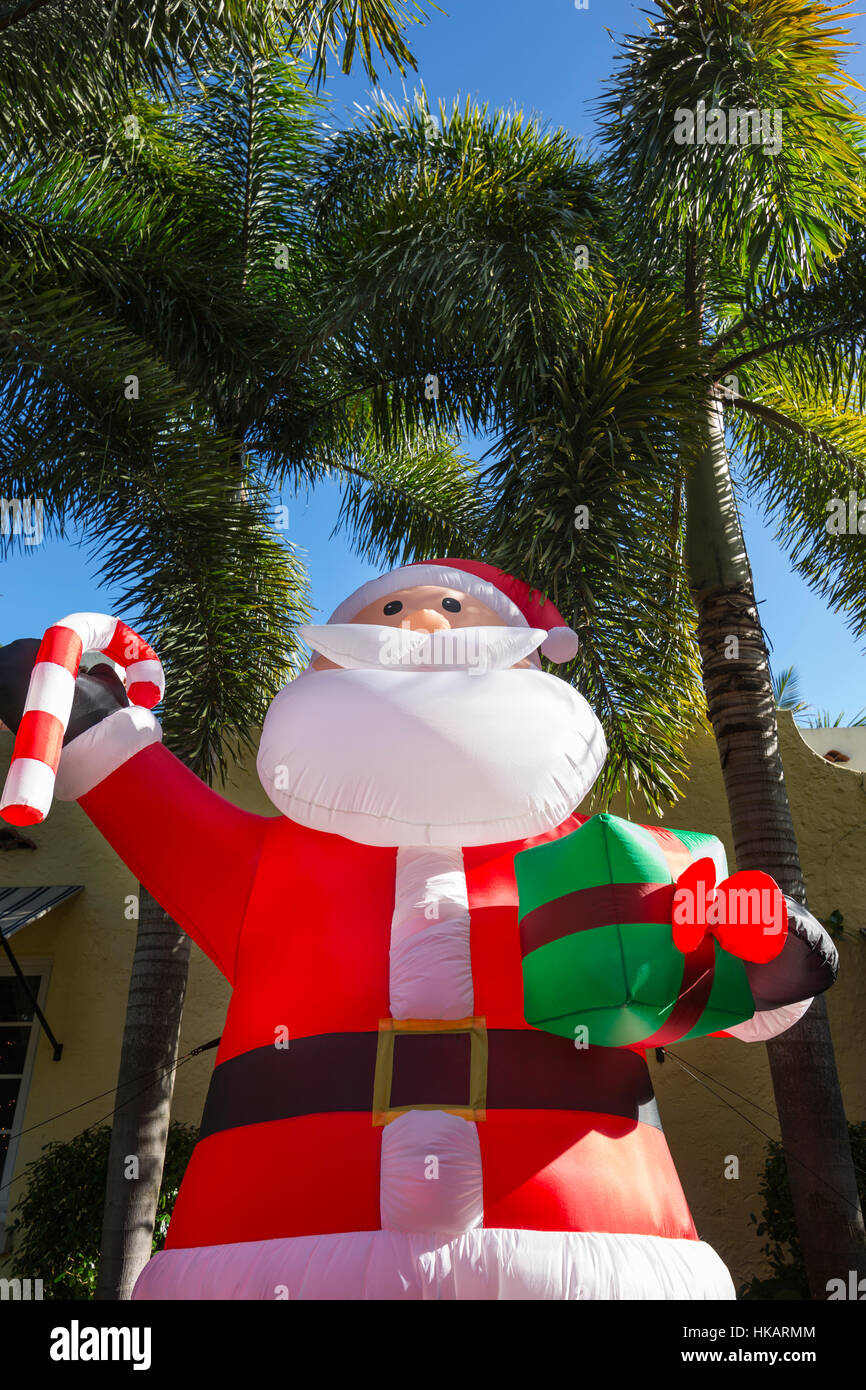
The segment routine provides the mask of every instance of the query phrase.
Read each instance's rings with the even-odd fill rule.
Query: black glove
[[[79,673],[76,683],[70,720],[63,742],[65,746],[80,734],[130,703],[123,684],[111,665],[100,663],[88,671]],[[41,643],[39,639],[18,639],[0,648],[0,720],[16,733],[22,716],[31,675]]]
[[[757,1012],[769,1010],[810,998],[825,991],[834,982],[838,969],[838,952],[830,936],[816,919],[797,901],[786,896],[785,900],[788,914],[788,933],[783,950],[775,960],[762,964],[746,962],[746,969]]]

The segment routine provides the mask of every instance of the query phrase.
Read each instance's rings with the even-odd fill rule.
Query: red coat
[[[306,829],[282,816],[264,817],[243,812],[206,787],[160,744],[141,751],[79,800],[82,807],[137,877],[234,985],[200,1139],[176,1201],[166,1248],[243,1242],[277,1237],[379,1229],[382,1125],[374,1124],[371,1065],[382,1021],[389,1016],[389,949],[397,852]],[[576,816],[537,839],[464,850],[476,1016],[483,1017],[490,1042],[491,1098],[478,1126],[483,1173],[483,1226],[558,1231],[621,1232],[698,1239],[682,1189],[653,1108],[648,1071],[642,1052],[591,1048],[581,1056],[568,1041],[537,1033],[523,1020],[521,963],[513,857],[519,849],[571,832],[585,818]],[[514,1096],[515,1078],[493,1076],[498,1045],[504,1056],[516,1039],[517,1051],[547,1047],[556,1069],[565,1057],[581,1068],[583,1094],[594,1097],[591,1109],[540,1104],[530,1095],[517,1104],[496,1104],[496,1094]],[[288,1029],[289,1048],[274,1061],[279,1030]]]

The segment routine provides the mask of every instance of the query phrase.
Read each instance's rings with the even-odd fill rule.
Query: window
[[[31,1001],[5,959],[0,965],[0,1249],[8,1207],[14,1204],[14,1193],[10,1196],[9,1184],[14,1170],[19,1141],[17,1137],[23,1127],[27,1097],[41,1029]],[[42,1008],[47,990],[49,967],[48,962],[25,960],[19,962],[30,990]]]

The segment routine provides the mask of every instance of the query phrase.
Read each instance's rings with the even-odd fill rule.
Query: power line
[[[697,1072],[735,1095],[746,1103],[761,1111],[776,1123],[780,1124],[777,1114],[768,1110],[750,1098],[743,1095],[716,1077],[702,1070],[694,1062],[690,1066]],[[679,1057],[668,1049],[665,1050],[666,1055],[670,1056],[682,1066],[686,1066]],[[866,1176],[866,1170],[860,1168],[857,1164],[853,1164],[856,1171]],[[724,1100],[723,1096],[718,1098]]]
[[[128,1086],[145,1077],[151,1078],[145,1086],[115,1106],[111,1112],[87,1126],[80,1133],[85,1134],[91,1129],[111,1118],[123,1107],[150,1089],[154,1084],[196,1056],[218,1045],[221,1039],[217,1038],[194,1048],[177,1060],[172,1066],[161,1069],[157,1067],[125,1082],[123,1086]],[[7,1136],[10,1141],[52,1122],[107,1095],[115,1093],[120,1088],[117,1086],[94,1096],[69,1108],[14,1134]],[[0,1193],[24,1176],[24,1171],[0,1186]]]
[[[726,1098],[715,1091],[709,1086],[676,1056],[671,1053],[667,1053],[694,1079],[741,1118],[747,1122],[768,1140],[775,1142],[774,1136],[765,1131],[753,1120],[730,1103]],[[822,1175],[813,1170],[795,1155],[789,1152],[782,1142],[782,1148],[787,1160],[793,1160],[813,1176],[827,1189],[848,1205],[860,1215],[861,1207],[859,1202],[852,1202],[850,1198],[841,1193],[827,1182]]]
[[[6,1136],[10,1142],[42,1126],[62,1117],[117,1091],[118,1086],[109,1089],[39,1122],[29,1127]],[[175,1066],[179,1066],[183,1062],[196,1055],[218,1045],[220,1039],[216,1039],[196,1047],[179,1059]],[[159,1069],[157,1067],[130,1079],[125,1085],[130,1085],[148,1076],[154,1076]]]

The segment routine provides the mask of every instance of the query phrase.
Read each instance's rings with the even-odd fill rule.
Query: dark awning
[[[44,915],[62,902],[83,890],[81,885],[67,886],[17,887],[0,887],[0,934],[7,939],[29,923]]]

